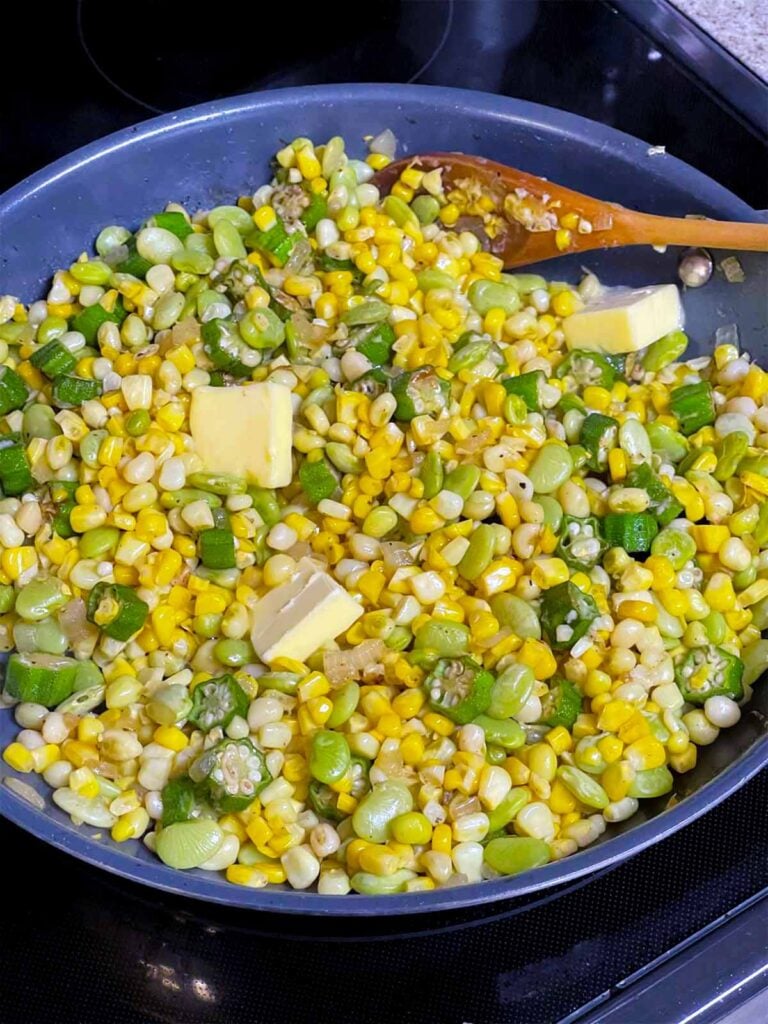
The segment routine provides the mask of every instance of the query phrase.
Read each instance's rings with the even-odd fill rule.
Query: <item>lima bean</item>
[[[157,834],[156,851],[161,860],[170,867],[182,870],[198,867],[214,855],[224,841],[225,834],[216,822],[209,819],[200,819],[188,821],[176,822],[160,830]]]
[[[537,614],[534,608],[524,600],[512,594],[502,592],[491,599],[491,610],[501,625],[510,629],[517,636],[522,638],[541,639],[541,628]]]
[[[388,839],[390,822],[395,818],[413,809],[413,798],[409,789],[403,782],[389,780],[375,785],[363,799],[353,813],[352,822],[356,835],[372,843],[382,843]]]
[[[560,486],[570,478],[574,468],[572,456],[567,448],[559,444],[545,444],[540,450],[528,472],[528,476],[534,487],[534,491],[539,494],[550,494],[558,490]]]
[[[656,768],[638,771],[630,786],[627,795],[634,798],[640,799],[657,797],[670,792],[673,786],[673,778],[669,770],[665,765]]]
[[[562,766],[557,769],[557,775],[566,787],[579,801],[587,806],[601,810],[608,806],[610,800],[603,787],[587,774],[576,767],[570,766]]]
[[[515,819],[520,810],[530,801],[530,791],[523,787],[513,787],[506,795],[497,807],[488,812],[489,826],[489,833],[493,833],[504,827]]]
[[[542,840],[529,837],[514,837],[510,836],[493,839],[486,845],[484,855],[485,862],[493,869],[503,875],[514,875],[548,863],[551,857],[550,850],[547,844]]]
[[[414,646],[416,650],[428,650],[435,653],[439,657],[457,657],[467,652],[470,635],[469,628],[460,623],[432,619],[419,629],[415,636],[415,642]]]
[[[510,284],[482,279],[471,284],[468,293],[468,298],[471,305],[481,316],[485,316],[491,309],[501,309],[509,316],[518,311],[522,305],[522,301],[516,288]]]
[[[501,720],[492,718],[486,715],[479,715],[473,720],[473,724],[480,726],[484,732],[487,743],[503,747],[506,750],[514,750],[524,745],[526,741],[526,735],[521,725],[516,721],[512,719]]]
[[[406,883],[417,876],[414,872],[406,869],[401,869],[388,876],[380,876],[367,872],[357,872],[350,879],[351,888],[358,893],[368,895],[385,895],[405,891]]]
[[[345,723],[356,710],[360,697],[360,687],[358,683],[350,681],[336,691],[333,697],[333,709],[326,723],[331,730]]]
[[[513,663],[503,670],[496,679],[491,690],[491,702],[487,710],[487,716],[496,719],[505,719],[510,718],[519,712],[526,703],[531,695],[535,685],[535,678],[532,669],[523,664]]]

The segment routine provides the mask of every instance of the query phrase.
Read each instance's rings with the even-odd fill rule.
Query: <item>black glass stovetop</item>
[[[767,1019],[759,991],[768,981],[764,953],[768,933],[766,887],[768,772],[675,836],[605,874],[513,903],[436,916],[351,921],[244,914],[182,900],[102,874],[0,821],[6,891],[2,914],[3,979],[0,1024],[494,1024],[671,1024],[715,1022],[734,1010],[749,1024]],[[319,82],[386,81],[452,85],[506,94],[570,110],[661,145],[724,184],[758,209],[768,206],[764,117],[768,104],[766,88],[661,0],[454,0],[373,0],[298,7],[262,3],[211,9],[159,0],[138,0],[116,7],[99,0],[13,5],[3,9],[3,33],[27,63],[23,76],[6,71],[0,108],[0,190],[83,143],[155,114],[238,92]]]

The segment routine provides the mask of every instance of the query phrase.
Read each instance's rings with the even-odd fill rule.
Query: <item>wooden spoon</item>
[[[675,245],[768,252],[768,225],[718,221],[695,218],[672,218],[636,212],[616,204],[582,194],[545,179],[484,158],[457,153],[427,153],[399,160],[376,174],[373,181],[383,192],[388,192],[403,170],[411,166],[427,171],[442,167],[444,185],[455,186],[469,178],[479,182],[485,192],[491,195],[501,216],[495,237],[489,238],[479,217],[461,217],[457,226],[478,233],[486,248],[503,259],[505,267],[512,268],[543,261],[564,254],[619,246],[640,245],[664,246]],[[576,215],[566,219],[566,225],[576,224],[569,230],[558,230],[562,218],[569,214]],[[531,228],[523,222],[530,217]]]

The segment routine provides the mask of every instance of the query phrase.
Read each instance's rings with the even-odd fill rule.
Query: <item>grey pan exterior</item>
[[[194,207],[226,202],[268,180],[268,160],[275,150],[299,133],[320,140],[341,133],[353,147],[388,126],[399,138],[401,153],[450,149],[482,154],[543,175],[580,190],[650,212],[674,215],[696,213],[728,219],[759,220],[759,216],[725,188],[669,155],[650,155],[647,143],[569,113],[503,97],[447,88],[364,84],[287,89],[217,101],[151,120],[93,143],[40,171],[0,197],[0,292],[38,298],[53,270],[69,264],[106,223],[134,225],[172,199]],[[164,866],[138,842],[118,845],[87,827],[77,828],[48,800],[42,813],[4,787],[0,788],[0,810],[5,816],[52,845],[98,867],[156,888],[212,902],[267,911],[342,916],[398,915],[448,910],[511,898],[564,883],[623,860],[686,825],[732,793],[764,765],[768,756],[768,688],[759,685],[739,724],[702,752],[697,768],[677,782],[679,802],[665,810],[662,801],[645,808],[632,821],[608,830],[598,843],[565,860],[516,877],[451,888],[387,897],[332,897],[278,888],[255,890],[233,886],[206,872],[177,872]],[[707,287],[684,295],[688,330],[698,351],[706,351],[718,326],[738,322],[744,348],[768,362],[766,293],[768,258],[750,255],[743,257],[746,282],[730,286],[719,272]],[[547,265],[547,275],[575,281],[586,265],[607,283],[644,284],[675,281],[677,253],[628,249],[577,259],[566,257]],[[16,729],[11,711],[0,711],[0,741],[4,747]],[[37,776],[22,776],[45,796],[47,788]]]

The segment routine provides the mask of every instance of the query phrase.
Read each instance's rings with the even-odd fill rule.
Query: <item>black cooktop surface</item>
[[[768,776],[765,772],[728,801],[678,834],[607,874],[521,902],[433,917],[347,921],[278,917],[224,911],[134,886],[68,858],[6,823],[0,823],[7,889],[27,897],[3,901],[4,952],[2,1024],[326,1024],[550,1024],[575,1021],[608,1024],[708,1024],[751,997],[764,984],[765,908]],[[157,0],[136,0],[120,10],[96,0],[45,5],[17,4],[4,12],[4,34],[29,60],[29,75],[6,81],[0,111],[0,190],[85,142],[155,114],[213,98],[265,88],[336,81],[383,81],[454,85],[511,95],[577,112],[668,148],[759,208],[768,207],[765,142],[753,112],[767,109],[765,88],[660,0],[558,2],[553,0],[380,0],[366,4],[343,1],[291,15],[284,5],[236,5],[216,12]],[[747,1010],[746,1022],[759,1021],[764,1010]]]
[[[294,16],[283,3],[225,6],[220,17],[163,0],[133,0],[123,15],[101,0],[61,0],[42,9],[33,3],[5,5],[4,32],[30,57],[29,71],[19,80],[7,79],[0,109],[0,190],[87,141],[154,115],[204,101],[265,88],[336,82],[370,81],[448,85],[505,94],[569,110],[661,145],[717,180],[757,208],[768,207],[765,150],[758,133],[766,119],[765,90],[755,77],[705,38],[689,40],[688,53],[678,51],[693,27],[663,0],[618,0],[614,5],[592,0],[499,0],[343,0]],[[717,94],[718,89],[745,99],[743,112]],[[670,18],[674,19],[669,42],[678,53],[673,60],[665,48]],[[636,26],[637,19],[652,22],[657,38]],[[762,125],[749,125],[756,106]]]

